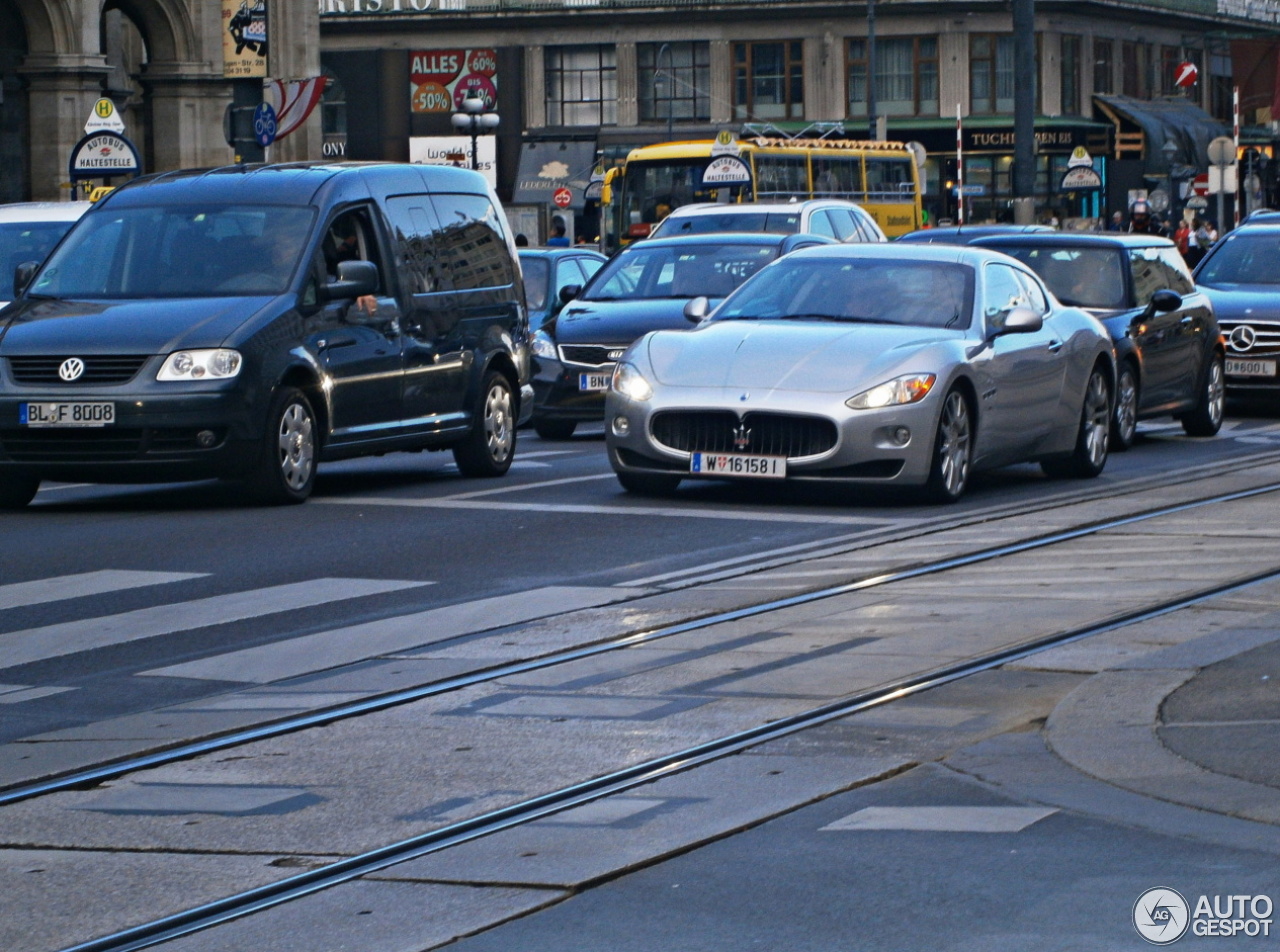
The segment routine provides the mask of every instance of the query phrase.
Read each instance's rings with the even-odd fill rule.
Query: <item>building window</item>
[[[1210,112],[1215,118],[1229,123],[1233,121],[1232,73],[1232,62],[1229,52],[1212,52],[1209,56]]]
[[[1065,35],[1061,37],[1060,60],[1060,110],[1063,115],[1080,115],[1080,76],[1082,40],[1079,36]]]
[[[616,51],[613,45],[581,45],[545,48],[546,83],[546,108],[548,125],[582,126],[614,125],[617,121]]]
[[[1182,59],[1181,50],[1176,47],[1161,46],[1160,51],[1160,90],[1163,95],[1174,95],[1178,93],[1179,89],[1176,84],[1177,68]]]
[[[1095,94],[1110,94],[1113,90],[1113,63],[1114,53],[1112,40],[1095,39],[1093,45],[1094,51],[1093,90]]]
[[[877,114],[888,116],[938,115],[938,66],[937,37],[880,38],[876,42],[876,82]],[[850,39],[848,46],[848,116],[864,116],[868,115],[867,39]]]
[[[1140,44],[1125,42],[1121,44],[1122,94],[1128,96],[1136,98],[1145,98],[1145,90],[1142,82],[1143,74],[1141,59],[1141,48]]]
[[[637,45],[639,95],[639,116],[641,121],[665,121],[669,118],[680,120],[708,121],[710,117],[710,45],[708,41],[662,44],[645,43]]]
[[[771,43],[753,43],[741,42],[733,44],[734,82],[734,114],[737,119],[800,119],[804,117],[803,89],[802,40]]]
[[[971,112],[976,114],[987,113],[1012,113],[1014,108],[1015,71],[1014,66],[1014,39],[1012,35],[998,35],[976,34],[971,36],[970,69]]]

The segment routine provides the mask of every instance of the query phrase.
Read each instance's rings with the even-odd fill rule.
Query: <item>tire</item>
[[[467,477],[490,478],[504,475],[509,469],[514,456],[516,441],[516,419],[512,387],[507,377],[497,371],[490,371],[484,379],[473,415],[472,428],[467,437],[453,448],[454,459],[460,472]]]
[[[1041,465],[1047,475],[1058,478],[1094,478],[1101,474],[1107,461],[1112,412],[1110,385],[1101,366],[1096,364],[1090,374],[1083,400],[1075,447],[1070,455],[1064,458],[1043,461]]]
[[[959,501],[968,485],[972,455],[972,417],[967,399],[959,389],[953,389],[945,396],[935,437],[929,478],[925,485],[924,494],[929,501],[949,504]]]
[[[1224,361],[1221,355],[1215,354],[1205,372],[1201,387],[1200,398],[1195,408],[1190,412],[1182,417],[1181,421],[1185,434],[1196,437],[1208,437],[1216,435],[1220,429],[1224,414],[1225,401]]]
[[[317,463],[316,418],[308,398],[297,388],[285,386],[279,389],[272,398],[260,460],[250,479],[250,491],[260,502],[273,505],[302,503],[309,497],[314,486]]]
[[[24,508],[34,497],[39,487],[40,478],[22,475],[1,475],[0,480],[0,510],[15,510]]]
[[[637,495],[654,496],[667,496],[673,494],[682,480],[679,476],[671,476],[659,474],[624,472],[617,472],[616,475],[619,482],[626,491]]]
[[[542,419],[534,421],[534,428],[539,437],[546,440],[567,440],[571,438],[576,428],[576,421]]]
[[[1132,447],[1136,439],[1136,430],[1139,399],[1139,393],[1135,370],[1130,363],[1126,362],[1120,367],[1116,389],[1115,408],[1112,417],[1109,449],[1113,452],[1124,452]]]

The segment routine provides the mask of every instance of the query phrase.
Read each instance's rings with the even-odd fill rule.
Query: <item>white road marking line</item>
[[[140,672],[140,676],[160,676],[263,684],[380,656],[402,653],[458,636],[579,609],[595,607],[647,594],[647,590],[556,586],[482,599],[279,641],[267,645],[230,652],[195,661]]]
[[[46,687],[5,685],[0,688],[8,688],[12,690],[0,690],[0,704],[15,704],[76,690],[71,687]]]
[[[456,494],[440,497],[439,502],[445,502],[470,499],[502,494],[507,492],[546,488],[577,483],[615,478],[612,473],[604,473],[573,477],[569,477],[543,481],[534,483],[522,484]]]
[[[108,616],[62,623],[0,634],[0,668],[55,658],[78,652],[325,604],[337,601],[435,584],[431,582],[327,578],[232,593],[142,609]]]
[[[438,499],[406,499],[373,497],[332,498],[312,500],[321,503],[419,508],[437,508],[503,510],[534,513],[594,514],[627,517],[642,515],[690,519],[842,525],[898,525],[902,520],[874,517],[844,516],[817,514],[791,514],[749,510],[670,508],[638,506],[613,506],[566,504],[521,503],[480,500],[454,496]]]
[[[528,452],[520,451],[517,455],[517,460],[523,460],[549,456],[572,455],[588,455],[587,451],[579,450],[545,450]]]
[[[56,601],[206,577],[208,573],[182,573],[118,570],[101,570],[0,586],[0,610],[48,603]]]
[[[858,830],[999,833],[1016,833],[1059,811],[1053,808],[1029,807],[975,807],[963,806],[891,807],[867,807],[821,828],[820,831],[854,831]]]

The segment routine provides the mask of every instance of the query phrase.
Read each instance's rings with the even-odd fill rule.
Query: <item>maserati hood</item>
[[[653,335],[647,342],[648,357],[656,382],[666,386],[851,393],[879,384],[900,373],[942,373],[949,360],[946,343],[963,340],[964,332],[932,328],[816,322],[724,320],[710,322],[692,333]]]

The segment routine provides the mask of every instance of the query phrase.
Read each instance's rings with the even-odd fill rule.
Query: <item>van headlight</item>
[[[238,351],[227,349],[179,350],[168,357],[158,373],[157,381],[190,381],[210,379],[228,379],[237,376],[242,366],[242,357]]]
[[[913,374],[899,377],[862,392],[846,401],[846,405],[853,409],[873,409],[914,403],[923,399],[930,392],[937,378],[932,374]]]
[[[634,401],[645,401],[651,398],[653,394],[651,385],[634,365],[626,362],[619,362],[614,368],[611,387],[614,391]]]

